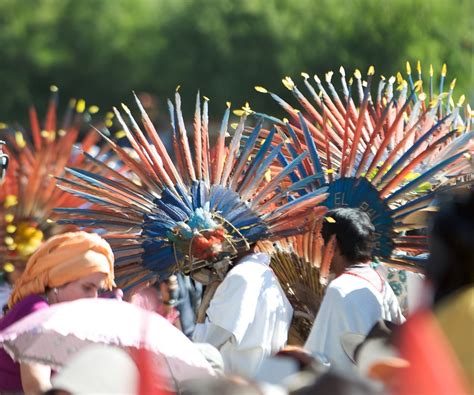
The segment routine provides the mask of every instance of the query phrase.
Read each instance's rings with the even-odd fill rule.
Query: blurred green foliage
[[[349,0],[51,0],[1,0],[0,5],[0,120],[7,121],[25,118],[27,106],[34,102],[43,110],[50,83],[58,84],[64,104],[68,97],[82,97],[106,110],[122,101],[131,102],[131,91],[145,91],[159,97],[159,112],[163,113],[164,99],[172,95],[176,86],[181,84],[186,113],[191,111],[197,89],[211,98],[211,112],[221,114],[228,99],[236,108],[248,100],[253,108],[271,112],[277,108],[269,98],[254,91],[254,85],[262,85],[276,92],[284,92],[280,79],[288,74],[298,82],[302,71],[321,75],[329,70],[337,71],[341,63],[348,72],[357,67],[365,72],[371,63],[379,74],[389,75],[405,68],[405,61],[410,60],[413,68],[420,59],[426,76],[431,62],[438,74],[444,61],[448,64],[448,83],[457,76],[456,99],[463,92],[471,102],[474,97],[473,28],[473,0]]]

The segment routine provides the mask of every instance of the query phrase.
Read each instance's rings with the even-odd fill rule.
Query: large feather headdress
[[[281,167],[306,149],[310,153],[290,175],[296,184],[300,178],[313,177],[313,184],[298,191],[301,196],[323,186],[328,188],[328,198],[324,203],[329,209],[344,206],[361,208],[368,213],[377,231],[373,254],[384,262],[407,267],[416,270],[420,261],[414,256],[426,251],[427,241],[424,235],[407,235],[405,231],[427,226],[413,221],[413,213],[432,208],[436,194],[443,191],[472,185],[474,137],[471,128],[472,110],[463,107],[464,95],[455,104],[453,100],[454,80],[446,93],[444,89],[446,66],[442,71],[438,93],[433,89],[434,79],[431,67],[428,90],[423,86],[421,66],[418,62],[416,81],[407,63],[407,80],[400,75],[387,79],[381,77],[376,92],[372,90],[374,67],[370,68],[365,81],[357,69],[353,78],[347,81],[344,70],[341,66],[341,92],[337,91],[332,82],[333,72],[326,73],[326,86],[314,75],[315,87],[307,74],[303,73],[304,83],[312,100],[307,99],[288,76],[282,82],[291,91],[301,110],[297,109],[277,95],[262,87],[255,87],[259,92],[268,93],[289,115],[290,119],[281,121],[274,117],[254,112],[247,106],[242,111],[268,118],[279,127],[277,137],[286,147],[279,156]]]
[[[66,165],[80,165],[85,157],[77,150],[73,150],[76,143],[85,151],[89,151],[97,140],[96,133],[87,132],[84,137],[80,136],[81,127],[90,115],[97,112],[96,106],[86,109],[84,100],[70,102],[62,123],[57,122],[57,88],[53,87],[53,91],[47,111],[44,123],[40,124],[35,108],[31,107],[29,113],[31,128],[26,131],[16,127],[6,125],[0,132],[7,143],[5,148],[10,157],[9,168],[0,191],[0,270],[12,271],[15,266],[21,270],[26,261],[45,239],[66,229],[55,223],[53,209],[57,206],[78,206],[85,202],[75,197],[67,194],[57,188],[55,177],[63,174]]]
[[[168,101],[171,122],[173,153],[168,152],[163,141],[137,98],[143,129],[137,122],[128,108],[123,105],[128,124],[118,110],[113,109],[133,149],[129,153],[108,138],[109,145],[130,170],[129,178],[113,172],[106,177],[76,168],[66,169],[74,179],[60,178],[60,188],[99,205],[101,209],[67,208],[58,210],[65,218],[60,222],[103,230],[103,235],[114,248],[117,282],[131,293],[135,287],[164,278],[174,271],[194,273],[204,268],[218,272],[226,268],[230,261],[261,240],[273,240],[305,232],[312,218],[320,217],[326,208],[316,206],[327,197],[322,188],[299,197],[294,192],[306,183],[304,179],[297,185],[285,180],[308,154],[303,151],[270,177],[269,168],[283,148],[282,144],[273,145],[274,129],[261,141],[262,122],[258,122],[247,138],[243,139],[246,117],[241,118],[230,141],[226,141],[230,111],[230,103],[226,110],[214,145],[210,143],[208,100],[197,95],[193,124],[193,140],[189,140],[181,108],[181,97],[177,91],[174,102]]]

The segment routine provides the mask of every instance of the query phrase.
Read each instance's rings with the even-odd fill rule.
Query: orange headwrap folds
[[[52,237],[41,246],[29,259],[24,272],[18,280],[8,303],[10,308],[19,301],[32,294],[40,294],[45,292],[47,288],[59,287],[73,281],[94,273],[106,273],[105,288],[110,289],[115,286],[113,265],[114,257],[110,245],[98,235],[80,231],[82,232],[71,232]]]

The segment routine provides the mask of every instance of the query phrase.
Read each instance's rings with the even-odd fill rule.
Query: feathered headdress
[[[307,232],[303,234],[282,239],[272,243],[268,242],[259,243],[258,249],[269,254],[271,258],[271,266],[291,304],[294,310],[293,319],[289,331],[288,344],[293,345],[303,346],[309,334],[323,298],[328,281],[330,267],[335,247],[335,237],[331,238],[326,245],[321,234],[322,224],[326,219],[319,219],[312,222]]]
[[[282,121],[264,114],[254,113],[265,117],[278,125],[280,142],[286,147],[279,155],[281,167],[307,149],[309,154],[290,175],[295,184],[302,178],[312,177],[313,185],[297,190],[301,196],[323,186],[327,186],[329,197],[324,203],[329,209],[339,207],[359,207],[368,213],[376,229],[374,254],[385,262],[415,269],[419,260],[413,256],[426,251],[427,243],[426,236],[410,236],[402,231],[421,228],[426,225],[412,222],[413,213],[432,207],[436,193],[445,190],[472,185],[473,164],[472,155],[474,146],[471,125],[472,112],[469,105],[463,114],[464,95],[455,105],[453,101],[454,80],[448,92],[443,92],[447,67],[443,67],[438,94],[433,91],[433,69],[430,68],[429,92],[424,93],[421,68],[418,63],[418,78],[414,81],[407,63],[408,80],[403,79],[400,74],[387,80],[382,76],[374,96],[371,89],[375,69],[371,66],[365,81],[359,71],[347,82],[344,69],[340,68],[342,92],[338,93],[332,83],[333,72],[326,73],[326,88],[318,77],[314,77],[318,92],[310,82],[309,76],[303,72],[304,83],[313,101],[308,100],[288,76],[282,82],[291,91],[301,107],[301,112],[275,94],[262,87],[256,87],[257,91],[270,94],[287,112],[292,119]],[[242,109],[247,113],[254,112],[246,106]]]
[[[53,208],[60,205],[77,206],[84,202],[57,189],[55,177],[63,174],[65,166],[82,164],[83,154],[73,151],[74,144],[80,143],[83,150],[88,151],[95,143],[97,139],[96,133],[89,133],[83,139],[79,138],[80,129],[85,117],[97,111],[94,107],[85,112],[85,101],[71,101],[60,128],[57,127],[56,115],[57,101],[57,88],[53,87],[53,91],[48,108],[45,121],[41,128],[35,108],[31,107],[29,113],[31,129],[28,133],[6,126],[1,132],[7,142],[6,149],[10,157],[9,168],[0,191],[0,270],[12,271],[16,265],[21,269],[31,254],[38,248],[42,241],[65,229],[54,222]]]
[[[103,235],[114,248],[117,282],[130,293],[134,286],[165,278],[174,271],[195,272],[203,268],[219,271],[227,266],[231,260],[249,249],[256,242],[267,239],[272,240],[305,232],[312,218],[319,217],[326,209],[316,205],[326,198],[323,190],[316,190],[301,197],[295,196],[295,190],[301,187],[288,182],[283,186],[283,182],[294,169],[301,164],[307,153],[303,151],[269,179],[269,166],[281,152],[283,145],[272,145],[275,130],[271,131],[259,146],[262,122],[258,122],[246,140],[242,139],[246,117],[242,117],[230,141],[226,142],[230,109],[228,103],[215,144],[211,147],[209,135],[208,99],[201,100],[197,94],[193,125],[194,139],[191,147],[181,109],[181,97],[177,91],[174,104],[168,101],[171,120],[173,153],[169,153],[145,111],[136,97],[144,129],[140,127],[127,107],[123,105],[130,127],[115,108],[116,116],[127,136],[133,151],[128,153],[111,140],[107,139],[113,150],[131,171],[130,179],[116,173],[106,177],[76,168],[68,168],[68,172],[75,180],[59,178],[62,189],[102,206],[100,210],[65,208],[58,211],[67,217],[60,222],[105,230]]]

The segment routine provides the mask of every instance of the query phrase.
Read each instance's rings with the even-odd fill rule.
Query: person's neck
[[[338,276],[351,269],[363,267],[368,267],[369,263],[368,261],[366,262],[346,262],[334,270],[334,273]]]

